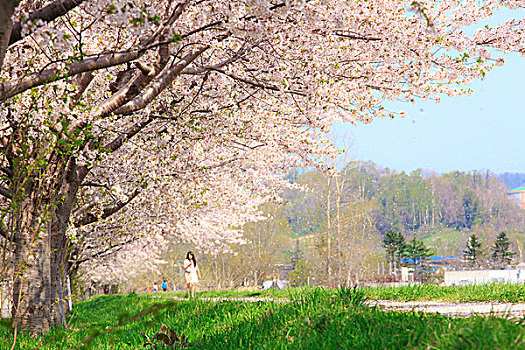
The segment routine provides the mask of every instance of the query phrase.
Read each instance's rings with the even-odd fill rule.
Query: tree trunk
[[[50,307],[52,299],[50,255],[51,257],[49,225],[46,221],[46,210],[47,202],[42,209],[42,202],[46,203],[45,195],[38,191],[34,191],[23,200],[21,200],[18,211],[15,240],[15,269],[13,292],[12,323],[14,327],[28,329],[32,332],[39,333],[47,331],[51,324],[52,312]]]
[[[54,314],[54,324],[64,326],[66,325],[65,315],[69,309],[65,307],[66,303],[66,293],[65,282],[67,277],[70,272],[68,268],[68,258],[66,232],[78,190],[82,181],[88,173],[88,168],[77,166],[74,158],[71,158],[58,187],[58,198],[62,200],[57,201],[56,209],[52,218],[51,233],[51,272],[52,290],[56,303],[53,305],[56,311]]]
[[[50,160],[48,167],[42,170],[38,176],[34,176],[29,180],[25,180],[25,188],[21,193],[17,210],[14,214],[16,222],[15,229],[15,255],[16,269],[14,277],[12,320],[13,326],[28,330],[33,333],[41,333],[46,331],[52,326],[66,326],[65,315],[67,311],[65,295],[65,282],[67,275],[66,231],[71,213],[80,184],[89,170],[84,167],[77,167],[73,158],[68,160],[55,158]]]
[[[331,204],[330,200],[331,194],[331,178],[329,175],[327,178],[327,198],[326,196],[327,201],[326,205],[327,226],[326,230],[327,240],[327,247],[326,266],[326,270],[328,283],[328,287],[331,287],[332,280],[331,259],[331,238],[332,234],[331,229]]]
[[[14,11],[20,0],[0,0],[0,72],[2,67],[5,56],[6,51],[8,46],[12,28],[13,25],[12,18]]]

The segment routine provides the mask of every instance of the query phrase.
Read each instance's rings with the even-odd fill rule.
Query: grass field
[[[464,231],[459,231],[453,228],[441,227],[429,229],[424,229],[417,232],[416,236],[422,240],[424,244],[432,250],[434,255],[440,255],[445,256],[453,254],[457,254],[461,255],[470,232]]]
[[[368,299],[377,300],[397,300],[401,301],[422,300],[440,300],[450,302],[491,302],[514,303],[525,303],[525,284],[496,284],[491,284],[472,286],[463,286],[441,287],[433,285],[419,285],[395,288],[369,288],[363,290]]]
[[[174,345],[170,348],[213,349],[525,349],[525,323],[493,317],[452,318],[415,312],[401,313],[370,308],[362,304],[367,299],[424,300],[436,299],[447,300],[477,300],[524,301],[524,287],[515,285],[491,285],[491,286],[444,288],[428,286],[416,287],[324,290],[319,288],[304,288],[263,292],[202,292],[199,297],[235,297],[248,296],[286,298],[287,302],[257,302],[225,301],[215,302],[203,300],[183,301],[155,298],[150,295],[103,295],[76,303],[69,319],[69,329],[55,329],[38,338],[19,333],[15,349],[169,349],[162,340]],[[12,331],[6,321],[0,325],[0,349],[10,349],[13,342]],[[166,324],[166,335],[159,335],[148,345],[143,333],[150,338]],[[180,338],[184,335],[184,342],[173,342],[174,337],[167,328]],[[164,296],[175,295],[174,293],[155,294]]]

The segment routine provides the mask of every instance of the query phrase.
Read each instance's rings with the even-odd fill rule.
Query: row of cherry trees
[[[464,3],[456,1],[312,1],[218,0],[210,1],[76,0],[0,0],[0,122],[2,219],[0,229],[5,254],[1,268],[13,283],[13,325],[39,332],[65,322],[63,302],[66,276],[77,270],[78,264],[98,260],[90,271],[118,276],[136,266],[143,268],[158,249],[176,239],[212,248],[242,239],[237,226],[260,217],[256,206],[276,195],[275,188],[285,185],[280,176],[289,166],[317,163],[319,157],[332,152],[322,134],[333,121],[370,122],[374,117],[395,116],[381,105],[387,99],[439,98],[439,94],[460,95],[471,80],[482,77],[503,59],[491,57],[490,47],[506,51],[523,49],[522,21],[508,21],[495,28],[483,27],[470,36],[462,29],[490,16],[501,7],[519,8],[523,1],[481,1]]]

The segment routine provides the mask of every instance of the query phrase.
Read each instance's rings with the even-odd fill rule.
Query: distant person
[[[153,285],[153,292],[157,292],[158,290],[158,286],[156,282],[154,282]]]
[[[193,252],[189,251],[186,256],[183,265],[185,272],[184,272],[187,290],[188,295],[188,299],[195,298],[195,292],[196,286],[199,281],[200,277],[200,272],[196,260],[195,256]]]
[[[168,288],[168,286],[166,280],[164,280],[161,286],[162,291],[166,292]]]

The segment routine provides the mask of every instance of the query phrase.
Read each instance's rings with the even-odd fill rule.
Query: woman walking
[[[195,298],[195,293],[196,285],[199,281],[200,277],[200,272],[196,260],[195,256],[191,250],[187,254],[183,264],[185,272],[185,278],[188,295],[188,299]]]

